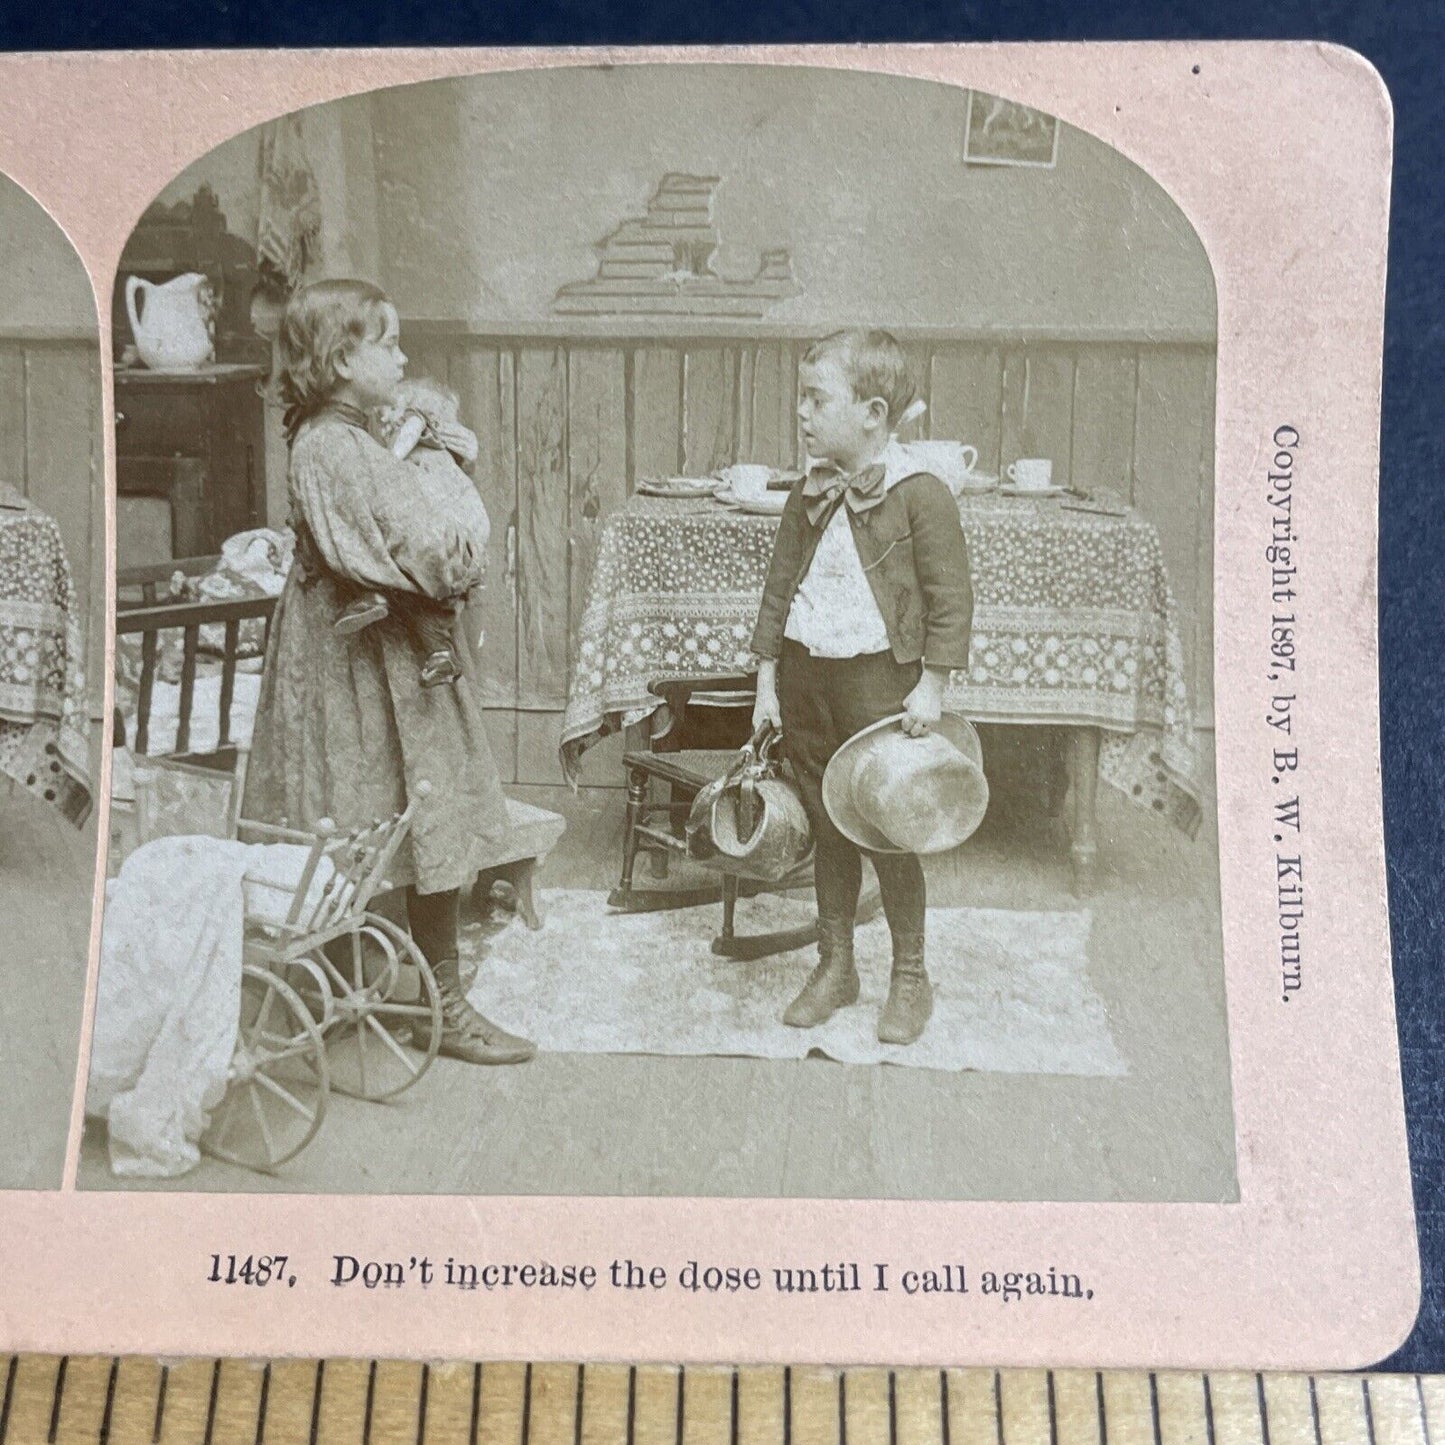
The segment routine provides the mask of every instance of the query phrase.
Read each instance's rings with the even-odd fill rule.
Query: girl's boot
[[[533,1057],[537,1049],[534,1043],[509,1033],[470,1006],[460,982],[458,959],[450,958],[437,963],[433,969],[441,1002],[441,1038],[438,1051],[440,1055],[478,1064],[508,1064],[525,1062]]]
[[[933,1004],[933,993],[924,962],[924,935],[920,933],[899,933],[893,935],[893,960],[889,993],[878,1022],[877,1035],[880,1042],[905,1045],[915,1042],[923,1032],[931,1016]]]
[[[860,982],[854,959],[852,918],[841,920],[820,918],[818,926],[819,961],[800,992],[783,1014],[783,1022],[789,1026],[807,1028],[820,1025],[839,1009],[858,1001]]]

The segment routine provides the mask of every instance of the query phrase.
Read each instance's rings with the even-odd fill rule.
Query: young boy
[[[789,1026],[815,1027],[858,998],[860,985],[853,952],[854,921],[861,887],[861,850],[834,825],[822,802],[821,781],[828,760],[849,737],[872,723],[903,713],[903,732],[921,738],[940,718],[943,689],[951,669],[967,667],[972,610],[969,562],[956,502],[941,480],[914,467],[891,436],[917,392],[903,348],[885,331],[849,330],[828,336],[810,347],[800,366],[798,415],[812,468],[787,498],[751,647],[760,660],[754,723],[778,726],[814,832],[820,961],[782,1018]],[[914,854],[871,854],[893,943],[891,984],[876,1032],[881,1042],[909,1045],[921,1035],[932,1013],[932,991],[924,961],[925,884],[921,863]]]

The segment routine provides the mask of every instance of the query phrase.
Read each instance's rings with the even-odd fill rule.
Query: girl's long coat
[[[507,806],[484,727],[476,680],[476,660],[457,639],[467,673],[456,686],[420,687],[421,655],[398,621],[390,618],[346,637],[333,624],[349,599],[328,572],[307,576],[302,548],[277,605],[264,667],[242,815],[309,829],[325,817],[344,829],[390,816],[417,799],[414,826],[391,871],[391,881],[431,893],[466,885],[496,852],[507,831]],[[290,489],[293,518],[308,527],[325,568],[352,582],[449,598],[481,582],[490,522],[475,487],[445,453],[426,449],[401,462],[351,420],[325,412],[305,425],[291,450]],[[432,786],[425,799],[417,793],[423,779]]]

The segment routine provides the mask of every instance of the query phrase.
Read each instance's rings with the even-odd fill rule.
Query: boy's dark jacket
[[[967,549],[955,499],[941,480],[929,473],[917,473],[896,482],[877,505],[857,514],[844,502],[858,554],[884,622],[894,658],[902,664],[922,659],[930,666],[954,669],[967,668],[972,614],[972,591]],[[751,647],[757,657],[777,659],[792,601],[812,562],[827,516],[816,527],[808,521],[801,480],[789,494],[782,515]]]

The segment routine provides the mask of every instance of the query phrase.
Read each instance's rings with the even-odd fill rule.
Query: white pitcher
[[[949,440],[921,440],[899,444],[913,460],[915,464],[939,477],[955,495],[970,489],[970,479],[978,462],[978,450],[971,445]]]
[[[126,282],[126,306],[137,349],[144,364],[151,369],[192,371],[211,361],[214,351],[214,295],[208,278],[200,273],[186,273],[164,283],[154,283],[132,275]]]

